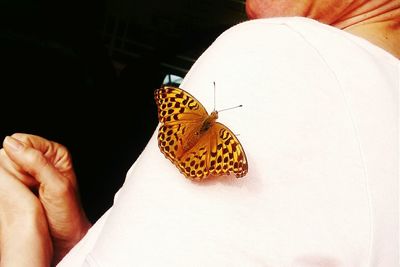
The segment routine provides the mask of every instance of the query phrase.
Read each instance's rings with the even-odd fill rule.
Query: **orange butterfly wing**
[[[194,147],[185,153],[181,159],[176,165],[186,176],[192,179],[200,180],[212,176],[228,175],[232,173],[238,178],[246,175],[248,171],[248,162],[244,151],[239,141],[236,137],[227,127],[220,123],[217,122],[211,126],[207,133],[202,136]]]
[[[200,127],[204,119],[208,117],[208,114],[205,108],[195,98],[185,91],[179,88],[169,86],[165,86],[156,90],[154,94],[156,103],[158,107],[158,117],[159,121],[163,125],[159,128],[158,141],[159,147],[162,153],[174,163],[181,157],[184,152],[184,145],[193,133],[195,131]]]
[[[218,176],[233,173],[238,177],[242,177],[247,174],[248,166],[247,159],[243,149],[239,141],[236,137],[227,127],[214,121],[217,117],[216,113],[209,116],[204,107],[195,98],[185,91],[179,88],[169,86],[165,86],[155,91],[155,98],[158,108],[158,115],[161,125],[158,136],[158,144],[162,153],[175,164],[184,175],[189,178],[199,180],[207,178],[210,176]],[[207,120],[207,127],[203,127]]]

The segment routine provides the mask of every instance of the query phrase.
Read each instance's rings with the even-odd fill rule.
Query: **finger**
[[[0,168],[1,168],[7,171],[12,174],[12,175],[23,183],[27,186],[32,189],[37,187],[38,186],[38,182],[31,176],[22,169],[22,168],[9,158],[4,149],[0,149]]]
[[[49,163],[47,159],[42,152],[32,147],[25,145],[20,141],[12,137],[7,136],[3,142],[3,146],[7,156],[22,168],[25,172],[29,174],[37,180],[40,184],[53,189],[57,188],[64,187],[67,180],[62,177],[57,169],[53,165]]]
[[[2,212],[8,210],[11,212],[18,212],[22,210],[27,211],[32,207],[31,204],[37,208],[37,202],[38,200],[32,191],[28,187],[20,178],[15,176],[14,174],[4,167],[3,162],[1,160],[0,169],[0,211]],[[9,207],[10,209],[6,208]]]
[[[60,154],[64,153],[66,154],[68,153],[66,148],[61,145],[57,143],[36,135],[27,134],[23,133],[14,133],[11,137],[20,141],[23,143],[36,149],[43,153],[43,155],[51,161],[56,157],[59,156],[64,156]]]
[[[20,133],[16,133],[11,136],[20,141],[28,146],[33,148],[41,152],[48,161],[50,163],[72,183],[75,184],[76,182],[71,159],[70,158],[68,150],[62,145],[57,143],[35,135]]]

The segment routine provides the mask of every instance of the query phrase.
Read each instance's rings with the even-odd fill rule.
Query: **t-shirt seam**
[[[83,267],[84,266],[88,266],[101,267],[102,265],[93,257],[91,253],[88,253],[86,256],[84,263]]]

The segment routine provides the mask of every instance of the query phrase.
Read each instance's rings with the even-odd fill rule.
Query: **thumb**
[[[58,171],[53,165],[49,163],[46,157],[38,150],[26,145],[22,142],[12,137],[8,136],[3,140],[3,147],[8,157],[18,165],[19,165],[22,170],[37,180],[41,184],[41,188],[44,184],[48,188],[57,188],[61,184],[65,182],[60,175]]]

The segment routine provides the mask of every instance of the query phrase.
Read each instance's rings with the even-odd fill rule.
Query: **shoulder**
[[[240,23],[230,28],[221,34],[210,47],[210,49],[218,49],[220,46],[227,47],[248,48],[243,51],[245,51],[250,48],[254,48],[261,47],[265,49],[275,49],[281,51],[285,51],[285,49],[295,49],[297,44],[305,43],[309,45],[313,43],[312,39],[319,39],[319,36],[324,35],[322,36],[330,35],[330,38],[324,40],[327,42],[332,41],[329,39],[345,34],[341,31],[328,25],[316,21],[311,19],[300,17],[287,17],[285,18],[273,18],[252,20]],[[303,47],[298,47],[296,48],[300,49]]]
[[[220,35],[218,39],[235,36],[237,34],[243,34],[249,37],[258,38],[266,37],[262,34],[268,33],[273,34],[277,36],[284,36],[291,33],[293,34],[309,27],[315,27],[319,28],[324,29],[330,28],[330,26],[321,23],[315,20],[310,19],[302,17],[278,17],[274,18],[270,18],[256,19],[245,21],[233,26]]]
[[[259,69],[268,70],[268,66],[275,69],[284,68],[291,68],[294,62],[298,62],[301,66],[305,63],[313,61],[321,64],[320,56],[318,51],[325,44],[318,43],[314,40],[322,40],[327,43],[333,41],[334,37],[332,33],[340,35],[340,31],[329,26],[310,19],[296,17],[286,18],[260,19],[243,22],[232,27],[221,34],[208,48],[195,63],[186,77],[184,83],[195,75],[201,71],[201,76],[208,72],[216,73],[225,72],[232,74],[236,72],[245,70],[254,72]],[[337,46],[332,49],[339,50]]]
[[[316,76],[312,73],[324,71],[335,79],[350,79],[356,75],[362,77],[371,72],[376,73],[383,69],[388,69],[392,72],[398,69],[399,61],[386,52],[363,39],[336,28],[311,19],[300,17],[258,19],[240,23],[226,30],[211,44],[195,63],[186,76],[182,85],[190,91],[196,87],[209,88],[205,83],[197,86],[198,78],[210,84],[222,76],[228,79],[254,79],[261,80],[277,78],[293,77],[295,73],[303,78],[311,73],[311,78]],[[192,92],[196,95],[199,92]],[[279,74],[275,78],[274,74]]]
[[[282,88],[282,84],[291,81],[298,86],[299,77],[302,77],[301,81],[307,81],[307,77],[313,77],[315,70],[327,69],[321,57],[320,48],[321,44],[314,44],[316,39],[322,39],[317,35],[332,31],[329,26],[304,18],[293,17],[291,18],[284,18],[262,19],[247,21],[234,26],[222,33],[197,60],[186,76],[182,84],[183,88],[191,92],[202,100],[203,88],[210,88],[215,80],[219,91],[223,89],[222,85],[230,85],[229,89],[231,94],[235,90],[240,96],[242,88],[252,86],[263,90],[263,94],[269,91],[264,89],[262,85],[268,84],[272,87]],[[312,30],[319,33],[307,34]],[[326,42],[333,41],[325,37]],[[206,95],[203,100],[207,101]]]
[[[304,59],[295,55],[305,54],[316,59],[321,58],[326,61],[331,57],[348,59],[359,58],[363,60],[376,59],[384,64],[388,63],[395,66],[399,61],[381,48],[374,45],[366,40],[329,25],[308,18],[300,17],[281,17],[277,18],[258,19],[242,22],[228,29],[224,32],[216,39],[199,59],[200,61],[205,57],[214,57],[220,59],[226,57],[237,56],[243,55],[247,57],[256,54],[258,58],[264,58],[271,62],[276,59],[281,60],[287,58],[291,61],[302,60]]]

